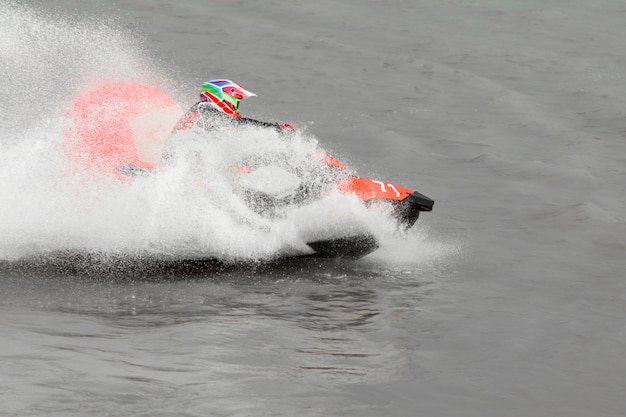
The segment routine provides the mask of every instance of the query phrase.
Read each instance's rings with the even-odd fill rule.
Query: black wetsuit
[[[280,124],[273,122],[265,122],[254,119],[242,117],[236,118],[230,116],[216,109],[209,102],[198,102],[190,108],[188,112],[183,117],[174,130],[175,131],[187,129],[196,126],[200,127],[206,130],[211,130],[220,125],[231,123],[237,125],[244,125],[261,127],[266,128],[272,128],[279,132],[283,131]]]
[[[237,118],[232,117],[214,108],[210,103],[201,101],[193,105],[178,122],[172,131],[173,135],[177,132],[189,129],[196,126],[208,131],[212,130],[222,125],[232,124],[236,126],[241,125],[252,126],[275,129],[278,133],[284,133],[284,126],[274,122],[265,122],[254,119],[241,117]],[[117,167],[118,171],[125,176],[132,177],[152,172],[154,167],[139,166],[128,161],[125,165]],[[171,157],[171,151],[167,148],[163,150],[161,162],[165,165]]]

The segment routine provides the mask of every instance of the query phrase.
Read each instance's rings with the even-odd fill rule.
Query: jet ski
[[[321,163],[326,165],[327,173],[323,176],[327,181],[320,181],[318,176],[312,181],[308,181],[298,174],[274,165],[246,169],[240,178],[239,185],[247,205],[261,215],[272,218],[279,217],[295,207],[301,207],[314,202],[333,192],[356,197],[366,207],[387,205],[400,230],[408,230],[415,224],[421,212],[432,211],[434,201],[420,192],[388,182],[354,176],[338,161],[329,155],[317,153]],[[374,234],[365,230],[345,236],[331,236],[305,242],[314,251],[309,255],[317,257],[339,257],[360,258],[378,249],[379,243]]]
[[[182,110],[169,95],[156,87],[140,83],[120,82],[98,87],[78,97],[66,114],[67,120],[65,150],[68,160],[75,171],[91,172],[95,175],[107,175],[121,182],[128,182],[141,175],[147,175],[168,168],[162,166],[164,149],[174,126],[182,114]],[[421,212],[431,212],[435,201],[418,191],[389,182],[359,177],[338,160],[318,149],[308,152],[308,163],[277,163],[285,158],[275,158],[268,162],[267,158],[255,159],[254,154],[232,163],[237,173],[234,186],[240,197],[250,209],[262,217],[271,220],[287,217],[296,210],[311,208],[329,195],[350,196],[368,210],[381,210],[392,217],[400,230],[408,230],[415,224]],[[340,233],[335,229],[314,230],[305,238],[306,249],[285,256],[335,258],[360,258],[376,250],[380,246],[376,234],[361,226]]]

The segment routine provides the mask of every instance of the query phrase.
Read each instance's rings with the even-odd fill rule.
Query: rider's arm
[[[241,117],[237,118],[232,118],[227,116],[215,109],[207,103],[199,102],[192,106],[189,110],[179,121],[173,131],[186,130],[198,124],[202,127],[208,130],[212,127],[215,127],[215,123],[218,119],[224,122],[230,122],[241,125],[247,125],[265,128],[272,128],[279,132],[292,132],[296,130],[289,124],[281,124],[273,122],[265,122],[250,118]]]
[[[241,117],[233,120],[238,123],[260,127],[273,128],[279,132],[293,132],[296,130],[290,124],[286,123],[281,124],[274,122],[265,122],[254,119]]]
[[[273,128],[280,132],[281,130],[280,125],[277,123],[260,121],[255,119],[250,118],[240,117],[241,118],[234,119],[234,122],[239,124],[256,126],[259,127],[269,128]]]

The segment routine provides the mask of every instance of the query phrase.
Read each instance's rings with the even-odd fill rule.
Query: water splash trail
[[[70,251],[103,254],[107,256],[152,256],[160,258],[215,258],[228,261],[239,260],[255,261],[306,250],[306,241],[319,231],[349,233],[363,224],[380,237],[393,234],[395,227],[391,218],[384,213],[364,209],[353,197],[336,195],[330,196],[309,207],[298,209],[279,219],[265,219],[245,205],[232,186],[233,164],[246,153],[269,163],[287,161],[302,168],[318,144],[315,139],[299,132],[287,141],[275,132],[247,129],[238,133],[216,132],[209,144],[191,136],[183,147],[183,154],[193,155],[196,165],[182,157],[171,169],[121,184],[102,181],[87,185],[80,176],[69,175],[63,147],[67,111],[79,93],[113,82],[128,81],[157,85],[175,98],[180,96],[178,85],[149,53],[139,37],[112,21],[104,22],[85,16],[78,20],[62,14],[51,15],[6,1],[0,7],[0,25],[4,33],[0,40],[0,75],[3,79],[0,106],[1,127],[0,148],[0,260],[12,260]],[[199,160],[209,185],[195,181]]]

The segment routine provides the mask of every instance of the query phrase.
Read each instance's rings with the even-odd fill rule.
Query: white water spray
[[[86,19],[76,22],[62,15],[52,16],[12,3],[5,3],[0,6],[0,26],[4,35],[0,38],[0,74],[3,80],[1,97],[0,180],[0,260],[11,260],[66,251],[177,259],[214,258],[228,261],[269,259],[307,250],[306,241],[314,240],[319,233],[349,234],[364,225],[378,237],[394,234],[395,224],[388,213],[366,210],[354,197],[332,194],[312,205],[296,209],[279,218],[270,219],[257,214],[244,203],[233,184],[233,165],[247,155],[253,155],[256,161],[306,167],[317,141],[299,133],[286,138],[273,131],[242,128],[237,134],[216,131],[210,138],[188,137],[179,150],[184,157],[176,159],[168,169],[122,184],[103,181],[87,184],[80,178],[68,174],[66,159],[62,151],[64,115],[78,92],[84,92],[93,86],[120,81],[131,81],[157,85],[176,97],[176,88],[136,38],[111,22],[104,24]],[[314,181],[324,181],[323,174],[311,169]]]

